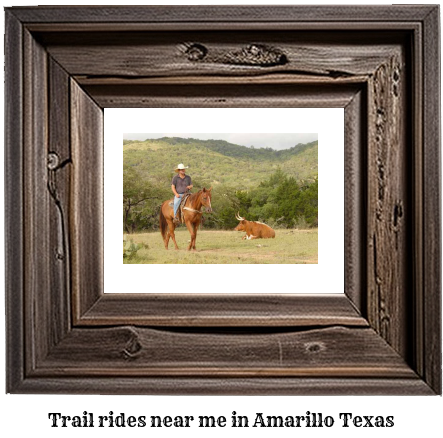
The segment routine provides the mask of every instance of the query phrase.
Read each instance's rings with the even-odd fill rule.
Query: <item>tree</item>
[[[131,215],[135,207],[142,206],[147,200],[159,200],[159,193],[151,183],[141,177],[141,176],[132,166],[124,166],[123,183],[123,199],[124,221],[124,227],[126,232],[129,233],[135,228],[135,221],[131,219]],[[130,229],[131,221],[133,226]]]

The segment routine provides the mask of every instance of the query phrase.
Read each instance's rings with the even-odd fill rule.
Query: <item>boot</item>
[[[177,216],[174,216],[173,222],[175,225],[179,225],[180,223],[180,222]]]

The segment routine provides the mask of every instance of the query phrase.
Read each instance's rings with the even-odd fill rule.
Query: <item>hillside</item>
[[[123,140],[124,165],[136,169],[139,174],[155,183],[163,183],[168,185],[174,174],[173,170],[178,163],[182,162],[189,167],[188,172],[193,178],[194,186],[213,185],[223,184],[245,189],[256,186],[279,168],[286,174],[298,180],[312,181],[318,175],[318,142],[296,145],[288,150],[276,151],[270,148],[251,148],[230,143],[223,140],[201,140],[189,138],[165,137],[160,139],[140,141]]]

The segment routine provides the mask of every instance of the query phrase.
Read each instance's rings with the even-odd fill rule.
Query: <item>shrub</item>
[[[123,258],[131,259],[132,258],[136,255],[138,250],[142,248],[143,246],[147,247],[147,245],[138,244],[134,243],[131,239],[127,239],[125,235],[123,238]]]

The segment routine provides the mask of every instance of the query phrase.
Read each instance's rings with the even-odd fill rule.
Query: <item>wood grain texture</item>
[[[274,377],[222,377],[218,378],[180,377],[117,377],[90,377],[86,378],[60,377],[49,377],[28,379],[17,389],[15,393],[45,393],[58,394],[62,392],[72,394],[132,394],[175,395],[179,394],[194,395],[284,395],[288,396],[301,395],[321,396],[332,395],[434,395],[433,391],[421,379],[383,378],[366,377],[352,378]]]
[[[299,327],[340,325],[350,327],[367,327],[367,321],[360,316],[344,294],[310,295],[289,294],[272,295],[242,294],[214,295],[204,294],[105,294],[78,320],[78,326],[84,326],[125,324],[172,327]]]
[[[344,189],[345,209],[344,213],[345,223],[344,243],[345,263],[345,292],[363,317],[367,318],[367,296],[363,292],[366,288],[366,269],[367,265],[366,254],[366,241],[367,219],[364,213],[367,185],[366,161],[367,155],[366,129],[367,111],[367,97],[363,88],[352,99],[345,108],[345,152]]]
[[[7,386],[9,392],[200,394],[441,394],[440,257],[440,153],[439,86],[438,7],[204,7],[195,8],[133,7],[8,8],[6,18],[6,129],[7,281]],[[347,297],[209,296],[103,295],[102,236],[103,107],[169,107],[345,107],[346,137],[346,289]]]
[[[27,29],[33,33],[38,34],[45,32],[79,32],[83,33],[94,32],[160,32],[219,31],[231,32],[246,31],[297,31],[314,32],[351,31],[359,31],[363,32],[374,31],[384,33],[394,30],[410,32],[418,32],[421,25],[421,21],[397,21],[393,22],[385,21],[366,22],[354,21],[293,21],[262,21],[256,22],[226,21],[212,22],[208,21],[194,22],[113,22],[70,22],[45,23],[31,22],[26,23]],[[338,33],[331,33],[331,39],[335,38]]]
[[[341,327],[302,330],[298,332],[252,333],[239,330],[231,332],[221,331],[214,336],[213,332],[205,330],[188,332],[184,331],[157,330],[127,326],[102,329],[75,329],[57,345],[39,366],[33,375],[44,375],[47,368],[50,375],[119,375],[132,376],[167,375],[234,376],[293,376],[350,377],[358,375],[376,377],[416,378],[415,374],[405,363],[372,329],[366,328],[358,330]]]
[[[409,214],[408,184],[406,172],[407,160],[407,145],[404,132],[408,115],[400,109],[405,108],[404,92],[405,72],[402,53],[396,53],[378,68],[369,82],[369,91],[368,95],[370,110],[368,117],[368,228],[368,317],[372,327],[405,357],[408,346],[407,338],[408,310],[408,290],[412,279],[407,277],[410,272],[408,262],[406,233]]]
[[[438,8],[434,8],[426,18],[425,24],[424,39],[428,42],[425,46],[423,70],[424,82],[424,104],[423,133],[424,139],[423,158],[424,192],[423,229],[425,236],[423,242],[423,279],[424,293],[422,322],[423,326],[423,349],[421,353],[424,359],[424,376],[431,387],[437,392],[441,393],[442,389],[441,372],[442,367],[441,344],[442,337],[441,324],[441,193],[437,188],[441,188],[441,123],[440,105],[441,93],[439,56],[440,52],[440,39],[432,36],[438,34],[440,17]]]
[[[38,38],[56,60],[74,75],[110,78],[169,77],[196,75],[202,77],[211,75],[252,77],[264,74],[268,75],[277,73],[306,74],[315,77],[334,78],[370,74],[389,56],[394,46],[400,44],[407,37],[407,33],[379,32],[371,35],[354,32],[352,36],[354,46],[351,53],[346,47],[348,36],[342,33],[331,41],[331,32],[318,32],[311,38],[304,32],[285,31],[265,32],[242,31],[244,32],[208,31],[204,32],[126,32],[124,40],[119,33],[83,33],[72,42],[75,32],[41,34]],[[265,61],[274,57],[267,55],[277,52],[285,62],[267,65]],[[202,48],[196,55],[194,47]]]
[[[244,23],[265,22],[302,22],[306,21],[317,22],[356,22],[377,21],[393,23],[399,21],[422,20],[436,7],[431,5],[418,5],[405,7],[400,5],[394,6],[363,6],[355,5],[351,7],[341,6],[273,6],[258,5],[254,6],[200,6],[191,8],[176,6],[114,7],[81,7],[75,6],[60,8],[47,6],[39,7],[16,7],[10,8],[11,12],[21,21],[28,23],[97,23],[146,22],[150,23],[169,22],[190,22],[194,24],[201,22],[240,22]]]
[[[49,118],[48,131],[47,170],[47,187],[51,198],[49,210],[50,248],[50,255],[54,261],[50,265],[51,273],[50,292],[53,312],[51,320],[54,327],[55,344],[61,340],[70,329],[71,323],[70,258],[69,214],[71,175],[72,165],[69,134],[70,130],[69,75],[53,59],[49,57],[48,64],[49,89],[48,94],[48,113]]]
[[[6,359],[6,385],[9,390],[17,388],[22,384],[24,375],[24,358],[25,350],[23,345],[24,333],[24,319],[23,310],[24,296],[23,259],[24,255],[23,216],[24,203],[23,194],[23,110],[21,98],[23,94],[23,80],[22,25],[9,11],[5,11],[5,18],[5,182],[5,210],[9,213],[5,214],[5,281],[6,323],[9,328],[6,332],[6,348],[8,352]]]
[[[94,257],[94,254],[101,254],[103,247],[103,112],[79,86],[71,79],[70,88],[71,140],[71,156],[73,171],[70,200],[70,213],[71,273],[73,316],[75,320],[95,303],[98,298],[103,294],[103,256]]]
[[[32,121],[40,119],[41,123],[26,123],[23,132],[23,148],[26,152],[23,157],[24,173],[24,235],[26,236],[24,262],[24,271],[26,298],[24,303],[26,357],[26,364],[28,371],[34,369],[38,361],[43,359],[54,344],[52,328],[48,323],[52,317],[52,308],[50,282],[50,269],[51,261],[49,219],[50,197],[47,188],[47,122],[48,118],[47,61],[47,56],[44,48],[33,39],[29,32],[25,31],[23,36],[24,54],[24,82],[23,87],[24,105],[24,119]]]
[[[337,87],[331,84],[306,84],[295,86],[291,84],[270,84],[264,85],[248,84],[206,85],[189,84],[163,86],[153,85],[88,85],[83,87],[101,107],[132,107],[136,108],[147,107],[228,107],[279,107],[283,108],[294,107],[342,107],[346,106],[360,87],[356,84],[347,83]]]
[[[89,76],[75,75],[74,78],[81,86],[100,85],[114,86],[127,85],[175,85],[179,84],[208,85],[224,85],[253,84],[292,84],[296,83],[302,85],[322,85],[326,84],[333,85],[337,84],[337,77],[318,75],[311,75],[307,74],[290,72],[290,73],[278,72],[268,75],[264,70],[263,74],[252,75],[247,77],[239,76],[230,76],[226,75],[220,76],[213,75],[203,76],[198,76],[190,75],[185,77],[179,76],[175,76],[149,77],[145,76],[137,77],[113,76]],[[367,82],[367,75],[352,75],[339,77],[339,84],[362,84]]]
[[[422,32],[416,32],[413,39],[411,56],[415,60],[413,68],[411,72],[415,80],[411,83],[412,93],[411,101],[412,111],[416,114],[411,124],[413,140],[415,146],[413,149],[413,161],[415,165],[413,169],[414,184],[413,207],[414,208],[413,225],[414,240],[412,244],[414,279],[414,288],[415,292],[413,302],[414,310],[412,314],[413,321],[412,332],[414,339],[413,343],[414,347],[410,360],[420,377],[424,375],[424,363],[425,359],[424,350],[424,333],[423,329],[425,289],[423,280],[424,270],[424,257],[423,250],[425,235],[423,227],[423,181],[424,177],[423,172],[423,140],[424,136],[423,127],[424,98],[423,94],[423,51],[424,45]]]

